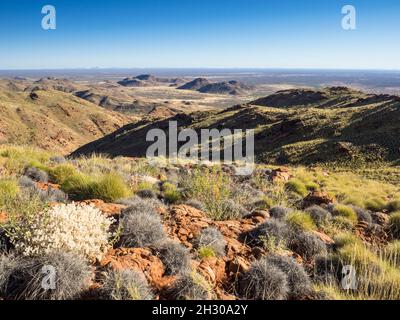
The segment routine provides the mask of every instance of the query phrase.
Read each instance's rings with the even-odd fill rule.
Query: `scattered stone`
[[[330,195],[325,192],[315,191],[313,191],[303,199],[303,208],[306,208],[313,205],[328,205],[336,202],[336,198]]]
[[[289,170],[290,169],[286,168],[282,167],[282,168],[275,169],[273,170],[269,170],[265,172],[269,181],[276,182],[281,181],[285,182],[289,181],[292,177],[292,175]]]
[[[110,203],[106,203],[102,200],[96,199],[92,199],[94,200],[86,200],[82,202],[82,203],[93,206],[100,210],[101,212],[107,216],[118,216],[120,215],[122,210],[126,208],[127,206],[119,204]]]
[[[329,245],[331,245],[335,243],[333,239],[327,235],[323,233],[316,231],[310,231],[326,244]]]
[[[155,288],[160,289],[160,284],[164,284],[165,282],[160,280],[163,278],[165,271],[163,264],[159,258],[153,254],[149,249],[141,248],[119,248],[115,249],[110,249],[105,256],[100,262],[100,267],[110,267],[115,270],[120,270],[129,269],[143,272],[150,284]]]
[[[0,212],[0,224],[3,224],[7,222],[8,220],[8,214],[4,212]]]

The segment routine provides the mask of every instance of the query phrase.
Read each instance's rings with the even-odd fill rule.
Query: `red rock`
[[[37,188],[44,191],[48,191],[50,189],[60,189],[60,185],[56,184],[49,183],[37,182],[36,183]]]
[[[8,214],[4,212],[0,212],[0,224],[5,223],[8,221]]]
[[[313,191],[315,192],[312,192],[303,199],[303,207],[306,208],[313,205],[325,205],[333,203],[337,202],[336,201],[336,199],[332,196],[328,194],[325,192]]]
[[[289,171],[289,169],[283,167],[273,170],[269,176],[269,179],[273,182],[281,181],[285,182],[289,181],[292,177],[292,175]]]
[[[91,200],[87,200],[80,203],[82,203],[87,205],[91,205],[95,207],[101,211],[104,215],[111,216],[115,216],[120,215],[121,211],[127,207],[128,206],[123,205],[110,203],[106,203],[102,200],[97,199],[93,199]]]
[[[266,210],[254,210],[251,214],[251,216],[256,217],[260,217],[264,219],[270,218],[270,215],[268,211]]]
[[[162,279],[165,271],[163,264],[159,258],[153,255],[150,250],[142,248],[119,248],[117,249],[110,249],[105,256],[100,262],[100,266],[104,267],[108,266],[116,270],[130,269],[140,271],[145,275],[151,285],[157,288],[160,288],[161,284],[165,282]]]
[[[335,243],[334,240],[327,235],[323,233],[316,231],[310,231],[324,242],[324,243],[330,245],[328,244],[333,244]]]
[[[221,283],[225,280],[226,276],[225,272],[226,262],[221,259],[214,257],[209,257],[211,258],[206,258],[201,261],[197,268],[197,272],[205,277],[205,279],[209,281],[211,284],[215,285]]]
[[[233,260],[228,263],[228,271],[234,274],[246,272],[249,268],[250,266],[250,262],[246,260],[242,257],[238,256]]]

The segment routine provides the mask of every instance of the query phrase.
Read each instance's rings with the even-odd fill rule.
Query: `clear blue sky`
[[[52,68],[133,67],[220,67],[311,68],[400,69],[400,0],[206,0],[53,0],[0,0],[0,69]],[[53,4],[57,10],[57,30],[45,31],[41,28],[41,7],[46,4]],[[357,10],[357,30],[346,31],[341,28],[341,7],[347,4],[353,4]]]

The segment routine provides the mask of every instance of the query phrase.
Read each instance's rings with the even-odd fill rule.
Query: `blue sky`
[[[195,68],[199,67],[312,68],[377,69],[400,69],[400,1],[396,0],[193,0],[45,0],[0,0],[0,69],[52,68],[135,67],[182,67]],[[57,30],[44,31],[41,27],[41,7],[47,4],[53,4],[57,11]],[[357,10],[357,29],[349,31],[341,29],[341,8],[347,4],[354,5]]]

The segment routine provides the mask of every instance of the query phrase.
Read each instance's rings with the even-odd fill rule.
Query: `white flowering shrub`
[[[21,222],[11,235],[11,241],[15,248],[24,255],[31,256],[46,254],[55,251],[71,252],[85,256],[91,260],[101,258],[107,248],[109,237],[113,235],[109,231],[110,227],[114,220],[105,216],[96,208],[92,206],[72,203],[73,204],[60,204],[28,219]]]

